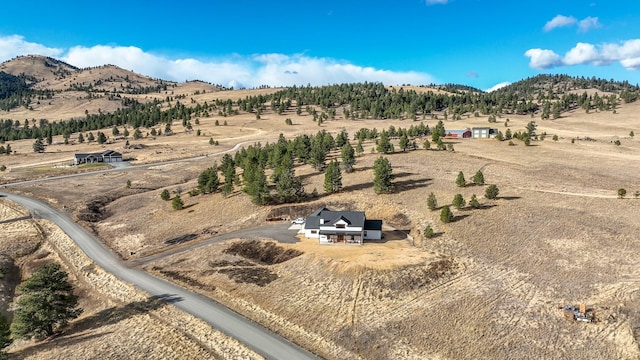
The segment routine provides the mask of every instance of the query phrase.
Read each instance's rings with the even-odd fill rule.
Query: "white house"
[[[306,238],[317,238],[320,244],[341,243],[362,245],[363,241],[369,239],[374,240],[378,240],[382,238],[382,220],[367,220],[364,212],[358,211],[332,211],[326,208],[322,208],[307,216],[304,226],[304,233]]]

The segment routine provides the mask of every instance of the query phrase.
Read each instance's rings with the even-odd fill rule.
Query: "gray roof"
[[[359,227],[364,227],[365,223],[365,213],[361,211],[332,211],[325,208],[321,208],[310,215],[306,218],[305,229],[319,229],[321,219],[324,219],[324,224],[331,225],[342,219],[344,219],[350,226]]]
[[[364,230],[382,230],[382,220],[367,220],[365,221]]]

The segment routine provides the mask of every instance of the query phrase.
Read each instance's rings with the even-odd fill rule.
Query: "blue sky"
[[[557,73],[628,81],[633,84],[640,83],[640,1],[636,0],[563,0],[543,0],[534,2],[485,0],[307,1],[157,1],[150,2],[117,0],[106,2],[42,1],[36,0],[25,3],[13,1],[3,4],[3,17],[0,23],[0,61],[8,60],[18,55],[39,54],[55,57],[80,67],[114,64],[149,76],[178,81],[197,79],[224,85],[252,87],[263,85],[315,85],[361,81],[379,81],[390,85],[401,84],[458,83],[486,89],[542,73]]]

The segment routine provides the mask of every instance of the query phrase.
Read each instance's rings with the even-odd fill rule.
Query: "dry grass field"
[[[640,140],[628,136],[630,131],[640,132],[639,103],[621,105],[616,113],[572,111],[555,120],[537,120],[539,134],[546,132],[548,137],[527,147],[515,139],[515,147],[495,140],[452,140],[455,152],[427,150],[388,154],[395,176],[393,194],[376,196],[372,188],[373,162],[380,155],[371,151],[375,144],[368,142],[352,173],[343,175],[344,192],[328,196],[322,190],[323,175],[302,164],[296,167],[308,192],[316,188],[320,196],[309,204],[258,207],[238,189],[226,199],[219,194],[190,197],[185,193],[195,187],[198,174],[236,144],[274,141],[281,132],[287,138],[324,129],[334,133],[344,128],[350,134],[361,128],[407,127],[417,123],[407,120],[329,120],[319,127],[306,115],[264,113],[259,121],[251,114],[200,119],[201,136],[177,130],[177,135],[141,138],[142,149],[124,149],[124,140],[105,145],[135,159],[133,165],[208,155],[200,159],[19,186],[10,189],[43,198],[74,216],[82,216],[89,203],[98,201],[100,212],[93,221],[84,223],[121,257],[128,260],[198,243],[218,234],[263,224],[270,215],[300,216],[320,206],[367,211],[367,217],[383,219],[384,224],[410,234],[409,238],[390,236],[383,241],[358,247],[320,246],[304,238],[293,244],[276,244],[277,251],[297,250],[300,254],[278,264],[227,251],[247,239],[228,240],[172,255],[142,265],[146,270],[208,295],[327,358],[490,359],[536,358],[573,359],[638,359],[640,355],[637,341],[640,316],[640,237],[640,200],[633,196],[640,188]],[[98,144],[51,145],[43,155],[30,152],[31,140],[12,143],[19,155],[0,158],[9,169],[0,175],[3,182],[32,177],[33,168],[70,160],[74,151],[98,151]],[[438,211],[427,210],[426,197],[433,191],[440,205],[449,204],[458,192],[467,200],[477,194],[484,208],[455,210],[456,222],[441,224]],[[455,187],[457,172],[463,171],[468,181],[481,168],[488,184],[497,184],[501,192],[497,200],[483,199],[485,186]],[[597,310],[597,324],[574,323],[566,320],[559,306],[584,303]],[[176,212],[158,196],[162,188],[182,192],[186,208]],[[522,130],[531,119],[527,116],[503,116],[495,126],[504,132],[506,117],[512,131]],[[444,122],[447,130],[488,125],[486,117]],[[192,95],[198,101],[252,94],[247,90]],[[59,349],[98,347],[99,339],[63,343]],[[437,231],[433,239],[423,239],[420,232],[429,224]],[[180,238],[189,239],[186,244],[170,245],[167,241]],[[626,199],[617,199],[618,188],[629,191]],[[217,147],[208,144],[209,137],[221,142]],[[116,328],[110,330],[113,341],[118,341]],[[285,117],[293,119],[293,126],[285,126]],[[437,121],[429,119],[423,121],[432,128]]]

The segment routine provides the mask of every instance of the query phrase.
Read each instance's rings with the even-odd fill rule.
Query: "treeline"
[[[18,119],[14,121],[7,119],[0,122],[0,142],[22,139],[31,139],[44,138],[59,135],[69,135],[73,133],[91,131],[118,126],[127,125],[135,129],[142,128],[148,128],[164,123],[170,127],[174,120],[180,120],[185,128],[190,128],[192,119],[199,116],[208,116],[209,112],[218,107],[213,103],[209,104],[205,102],[194,107],[188,107],[178,101],[167,109],[160,110],[158,100],[144,104],[129,98],[123,98],[122,103],[123,107],[111,113],[86,114],[86,118],[72,119],[67,121],[51,122],[45,119],[40,119],[37,127],[33,119],[31,126],[27,120],[21,123]]]

